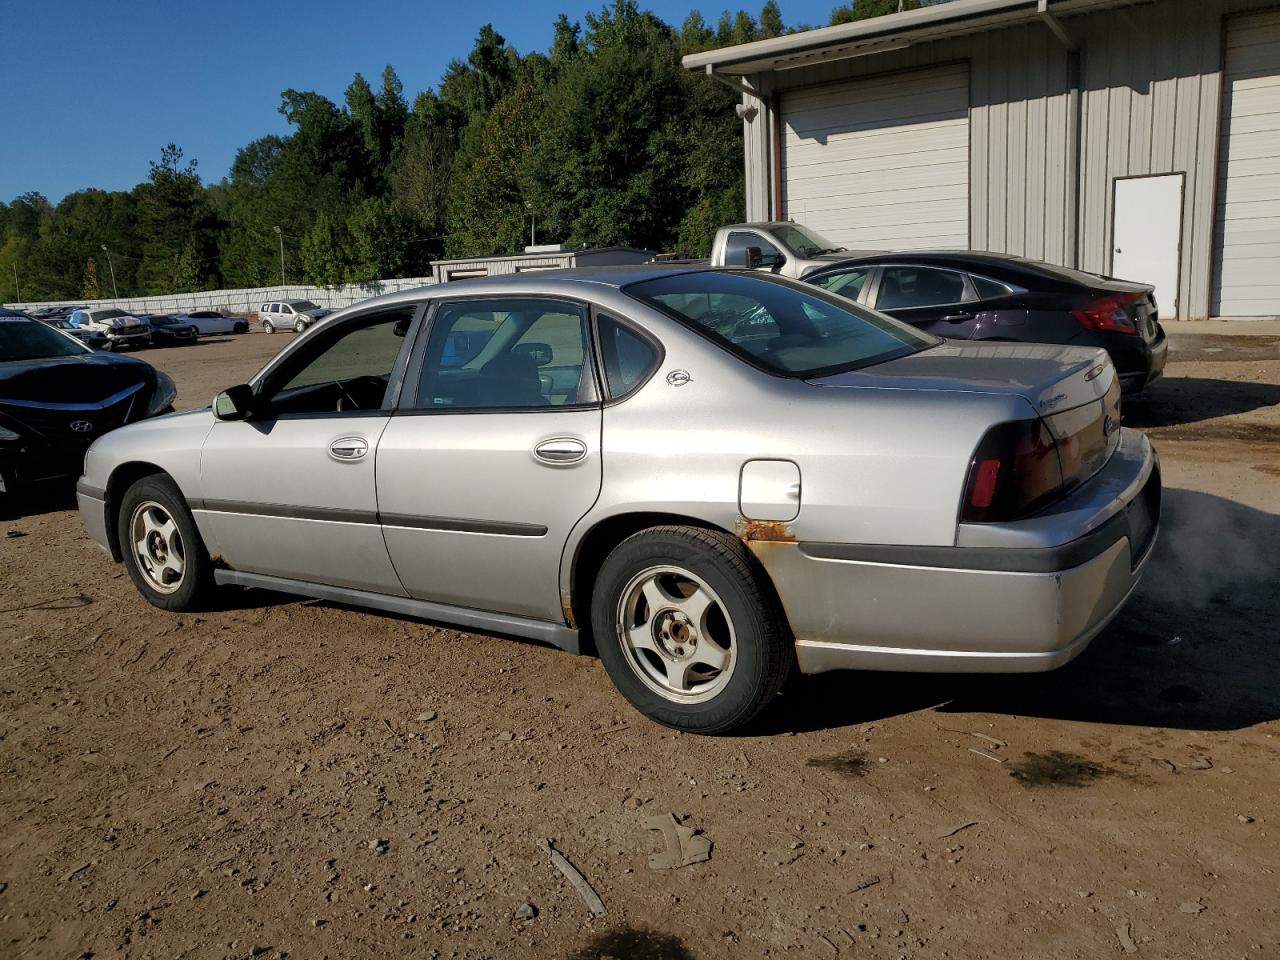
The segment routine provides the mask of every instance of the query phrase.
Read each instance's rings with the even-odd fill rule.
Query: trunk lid
[[[878,365],[809,381],[822,387],[900,389],[959,393],[1017,395],[1026,399],[1045,423],[1056,442],[1065,492],[1087,480],[1104,465],[1119,442],[1120,412],[1120,384],[1114,368],[1103,349],[1016,343],[944,341],[941,345]]]
[[[821,387],[853,387],[1015,395],[1025,397],[1042,416],[1102,400],[1116,376],[1105,351],[1095,348],[1001,342],[945,341],[940,344],[911,355],[863,368],[809,381]]]

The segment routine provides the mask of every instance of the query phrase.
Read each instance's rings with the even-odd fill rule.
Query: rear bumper
[[[1140,392],[1162,378],[1168,355],[1168,340],[1163,328],[1157,323],[1155,340],[1148,342],[1139,336],[1117,333],[1102,333],[1103,342],[1099,344],[1107,350],[1117,370],[1123,392],[1130,394]]]
[[[1035,672],[1055,669],[1077,656],[1117,613],[1139,581],[1155,540],[1159,517],[1160,481],[1155,454],[1144,436],[1126,430],[1125,442],[1102,471],[1047,516],[1034,517],[1022,530],[984,531],[990,545],[934,547],[758,542],[749,543],[773,580],[793,630],[799,667],[806,674],[842,669],[942,672]],[[1073,529],[1077,536],[1061,537],[1065,529]]]

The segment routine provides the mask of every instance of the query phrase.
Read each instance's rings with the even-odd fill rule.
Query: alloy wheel
[[[186,568],[185,548],[176,522],[165,506],[153,500],[143,501],[135,510],[130,522],[131,541],[138,568],[150,587],[161,593],[168,594],[176,592],[182,585]]]
[[[675,703],[700,703],[714,698],[728,683],[735,665],[736,640],[733,625],[719,596],[702,578],[679,566],[658,566],[643,570],[630,580],[620,597],[617,618],[618,637],[630,668],[650,690]]]

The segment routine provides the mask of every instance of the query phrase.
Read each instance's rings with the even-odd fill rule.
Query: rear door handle
[[[559,437],[542,441],[535,446],[533,452],[535,458],[545,463],[559,465],[570,464],[579,462],[586,458],[588,452],[587,445],[580,439],[568,437]]]
[[[368,441],[361,437],[345,437],[333,441],[329,448],[329,454],[333,459],[345,462],[356,461],[365,457],[368,451]]]
[[[973,320],[975,315],[970,312],[963,312],[954,314],[947,315],[942,318],[943,322],[957,323],[969,321]]]

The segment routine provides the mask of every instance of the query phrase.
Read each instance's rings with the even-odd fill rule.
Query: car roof
[[[542,295],[582,296],[584,286],[600,286],[617,289],[630,284],[686,273],[715,272],[706,265],[671,265],[651,263],[647,264],[567,268],[465,279],[438,283],[387,294],[364,301],[357,305],[363,308],[373,304],[388,306],[431,298],[489,294],[501,296]]]

